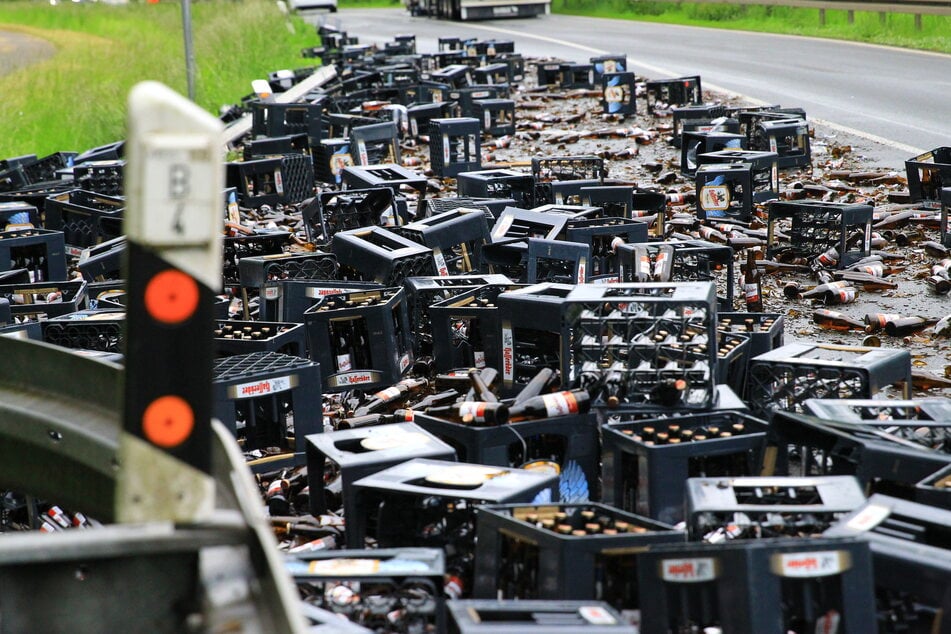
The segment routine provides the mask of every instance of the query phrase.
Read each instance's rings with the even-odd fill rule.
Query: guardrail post
[[[854,24],[854,10],[849,9],[847,13],[847,19],[849,25]]]
[[[820,26],[825,26],[826,24],[826,15],[825,8],[820,8],[819,11],[819,18]]]
[[[922,16],[920,13],[916,13],[915,15],[914,13],[914,19],[915,27],[916,31],[921,31],[922,29]]]
[[[887,12],[881,11],[879,14],[880,25],[885,25],[887,20]]]

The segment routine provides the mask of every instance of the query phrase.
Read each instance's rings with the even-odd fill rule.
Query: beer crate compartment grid
[[[300,357],[306,357],[305,330],[303,324],[287,322],[227,320],[216,320],[214,330],[215,338],[214,342],[216,356],[221,357],[258,352],[273,352]]]
[[[562,634],[566,632],[597,632],[603,634],[637,634],[638,630],[605,603],[589,601],[550,601],[534,600],[524,601],[476,600],[454,600],[447,603],[449,619],[449,634],[494,634],[503,631],[509,634]]]
[[[315,280],[278,280],[267,283],[262,297],[259,303],[258,320],[303,323],[305,311],[326,297],[367,290],[378,290],[385,287],[377,283],[357,281]]]
[[[717,330],[717,358],[715,378],[717,384],[726,384],[735,392],[740,393],[744,389],[750,354],[751,339],[747,335],[725,333]]]
[[[854,399],[871,398],[882,389],[897,382],[904,382],[906,394],[911,385],[911,370],[910,355],[907,350],[845,347],[819,344],[792,343],[753,358],[749,365],[748,395],[753,414],[768,418],[774,410],[801,412],[803,403],[809,398],[829,398]]]
[[[123,353],[125,310],[84,310],[42,321],[41,325],[44,342],[70,349]]]
[[[741,334],[750,338],[750,344],[749,359],[783,346],[784,341],[784,315],[777,313],[762,313],[730,312],[718,311],[717,316],[717,331]],[[742,393],[742,389],[737,391]]]
[[[432,340],[432,354],[437,372],[445,372],[459,368],[500,368],[502,363],[501,320],[497,303],[499,294],[519,288],[519,285],[505,284],[487,284],[473,288],[460,290],[447,299],[430,303],[427,309],[428,323]]]
[[[285,247],[289,244],[291,233],[283,231],[274,231],[242,236],[226,236],[223,240],[223,281],[226,286],[231,285],[237,286],[241,284],[240,271],[240,261],[246,257],[276,255],[283,255]]]
[[[621,282],[715,282],[718,293],[717,302],[720,309],[733,309],[736,292],[736,276],[734,270],[734,253],[731,247],[700,240],[671,241],[661,243],[642,243],[620,245],[617,250]],[[664,261],[670,257],[669,273],[664,274]]]
[[[0,285],[0,297],[11,299],[10,310],[12,316],[21,320],[39,321],[64,315],[78,311],[85,300],[86,281],[50,281]]]
[[[214,407],[215,415],[238,439],[244,451],[279,448],[284,458],[251,469],[272,469],[305,462],[306,436],[323,431],[320,366],[309,360],[273,352],[253,352],[214,360],[213,373]]]
[[[618,609],[635,609],[639,607],[636,571],[638,556],[658,544],[681,543],[685,540],[684,532],[669,525],[598,503],[541,505],[515,504],[482,506],[477,515],[476,567],[474,598],[573,600],[602,600]],[[616,527],[617,534],[605,534],[600,527],[596,534],[587,534],[586,525]],[[556,533],[557,525],[568,526],[582,533],[577,535]]]
[[[743,476],[758,474],[769,426],[764,421],[741,413],[728,411],[692,414],[674,417],[609,423],[602,428],[602,458],[604,501],[625,510],[672,524],[684,520],[684,491],[687,478],[734,475]],[[657,432],[671,434],[670,427],[674,426],[674,438],[678,433],[681,439],[673,444],[659,444],[656,439]],[[721,437],[720,432],[728,432],[730,436]],[[707,438],[693,440],[698,435]]]
[[[948,579],[951,575],[951,550],[948,538],[948,528],[951,524],[951,510],[930,506],[875,493],[863,507],[843,518],[825,533],[830,537],[866,539],[870,546],[882,632],[929,632],[944,631],[951,605]]]
[[[403,373],[409,369],[413,358],[411,349],[406,297],[402,288],[386,288],[346,293],[327,298],[304,312],[304,319],[311,356],[321,364],[325,392],[336,392],[354,389],[368,390],[387,387],[399,381]]]
[[[432,249],[434,263],[437,275],[444,276],[475,273],[480,267],[482,246],[490,239],[485,213],[479,210],[460,208],[418,220],[398,228],[396,232],[413,241]]]
[[[776,412],[772,422],[769,453],[769,466],[776,472],[799,472],[804,475],[853,474],[869,490],[911,498],[918,482],[951,462],[951,421],[899,420],[874,420],[854,421],[812,417],[786,412]]]
[[[560,499],[568,501],[585,501],[599,498],[599,427],[594,414],[577,414],[516,422],[493,426],[471,426],[424,414],[417,414],[414,420],[416,424],[444,441],[455,449],[460,462],[515,468],[539,460],[557,463],[561,469],[559,480]]]
[[[431,275],[436,273],[432,250],[394,232],[381,227],[366,227],[362,228],[335,233],[331,244],[332,251],[336,256],[341,268],[341,274],[350,279],[361,279],[367,281],[374,281],[387,286],[401,284],[406,277]]]
[[[318,608],[334,616],[327,624],[314,630],[347,634],[355,627],[354,632],[369,633],[371,627],[384,623],[392,624],[388,617],[394,618],[401,627],[408,627],[412,631],[425,631],[431,627],[440,633],[445,631],[445,601],[442,595],[445,570],[445,556],[439,549],[398,548],[394,549],[337,550],[325,552],[291,553],[284,562],[304,598],[305,606]],[[338,588],[354,588],[347,601],[340,601]]]
[[[508,169],[496,169],[465,172],[457,175],[457,187],[458,195],[464,197],[512,199],[516,207],[527,209],[535,205],[534,180],[531,174]]]
[[[712,163],[698,165],[694,174],[695,184],[697,217],[701,220],[721,218],[734,218],[744,221],[751,221],[754,209],[753,205],[757,192],[754,185],[754,169],[752,163],[740,162]]]
[[[241,204],[246,207],[256,208],[262,205],[291,204],[300,202],[312,196],[314,192],[314,170],[312,156],[305,154],[290,154],[285,156],[256,159],[248,161],[226,163],[227,186],[236,188]]]
[[[122,220],[125,203],[123,199],[78,189],[75,189],[50,196],[45,203],[45,229],[63,231],[67,254],[78,257],[82,249],[122,235]]]
[[[347,518],[346,543],[349,548],[362,547],[366,537],[375,538],[380,548],[409,546],[438,547],[452,545],[458,555],[474,550],[476,505],[557,500],[557,476],[520,469],[417,458],[393,466],[357,480],[353,485],[357,514]],[[446,526],[444,530],[427,533],[423,529],[434,522]],[[472,588],[471,579],[464,584],[466,588]]]
[[[768,207],[767,257],[774,258],[781,249],[785,250],[787,246],[779,244],[775,234],[781,229],[790,236],[789,249],[797,256],[809,258],[817,257],[831,248],[835,248],[839,254],[837,268],[844,268],[870,254],[873,206],[867,204],[812,201],[774,201]]]
[[[515,134],[515,102],[510,99],[478,99],[473,102],[473,112],[472,116],[480,121],[482,126],[482,133],[497,137]]]
[[[716,381],[715,288],[711,282],[686,282],[603,285],[578,285],[562,303],[563,326],[562,337],[567,352],[563,375],[569,381],[579,381],[583,384],[603,382],[601,399],[616,398],[621,409],[646,409],[660,407],[680,407],[705,410],[713,405]]]
[[[31,271],[34,281],[63,281],[67,280],[64,234],[59,231],[26,228],[0,232],[0,266],[2,270],[25,269]]]
[[[102,160],[98,161],[89,161],[73,167],[73,179],[81,189],[111,196],[123,196],[123,175],[125,167],[125,160]]]
[[[655,114],[672,106],[698,105],[703,102],[700,75],[667,79],[649,80],[645,83],[647,99],[647,108],[649,113]]]
[[[718,544],[659,545],[640,555],[638,569],[639,585],[641,589],[641,632],[685,632],[714,627],[732,634],[785,634],[790,631],[803,632],[835,631],[841,634],[863,634],[876,631],[871,557],[868,544],[864,540],[816,538],[751,540]]]
[[[593,281],[620,281],[619,272],[620,265],[616,250],[611,247],[613,242],[617,237],[626,243],[647,243],[648,225],[640,220],[632,220],[621,217],[604,217],[574,221],[565,228],[565,239],[569,242],[587,244],[592,250],[586,273],[586,279]],[[606,212],[605,216],[613,216]]]
[[[276,253],[265,255],[243,256],[238,261],[239,280],[242,288],[259,296],[266,295],[272,283],[281,280],[333,280],[337,278],[338,266],[334,254],[319,252],[301,253]]]
[[[342,191],[320,192],[315,201],[317,205],[309,205],[301,211],[309,241],[328,243],[336,233],[346,230],[352,230],[370,226],[381,225],[387,221],[398,223],[402,220],[397,212],[395,194],[391,188],[379,186],[365,189],[349,189]]]
[[[384,469],[414,458],[424,458],[455,461],[456,455],[452,447],[412,422],[340,430],[307,436],[307,456],[310,511],[315,517],[325,513],[338,511],[325,484],[325,476],[330,472],[340,473],[341,494],[345,518],[353,517],[357,512],[353,495],[352,486],[355,481]]]

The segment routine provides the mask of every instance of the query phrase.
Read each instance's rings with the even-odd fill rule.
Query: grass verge
[[[894,13],[884,15],[884,21],[878,12],[857,11],[851,24],[846,10],[826,10],[825,25],[820,24],[819,10],[776,6],[678,2],[661,2],[653,0],[552,0],[552,12],[571,15],[635,20],[730,29],[821,37],[864,42],[951,53],[951,16],[921,15],[922,30],[916,30],[914,15]]]
[[[62,150],[80,151],[125,137],[126,95],[135,83],[148,79],[162,81],[183,94],[187,93],[180,4],[174,3],[113,5],[64,3],[57,6],[32,2],[0,2],[0,30],[18,31],[51,41],[58,51],[52,57],[0,77],[0,117],[9,133],[0,136],[0,158],[35,152],[39,156]],[[285,16],[271,0],[212,0],[191,5],[196,63],[196,102],[215,114],[222,104],[234,103],[250,91],[250,81],[276,69],[309,66],[314,60],[301,60],[299,49],[319,43],[315,30],[295,16]]]

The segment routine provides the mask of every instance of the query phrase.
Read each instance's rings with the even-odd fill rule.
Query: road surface
[[[632,70],[648,78],[701,74],[704,88],[721,90],[746,96],[751,101],[802,107],[825,134],[834,134],[862,148],[873,164],[902,170],[904,160],[928,149],[951,145],[951,125],[946,104],[951,91],[951,55],[939,54],[820,39],[626,21],[554,15],[531,19],[463,23],[411,17],[403,9],[341,10],[334,18],[362,43],[385,43],[398,33],[416,33],[418,51],[436,51],[438,36],[455,36],[514,40],[517,51],[526,56],[551,56],[581,63],[601,53],[626,53]]]

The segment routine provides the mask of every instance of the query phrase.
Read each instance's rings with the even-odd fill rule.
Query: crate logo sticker
[[[863,509],[845,524],[848,528],[859,531],[866,531],[872,529],[883,521],[892,513],[888,507],[872,504]]]
[[[706,185],[701,188],[700,197],[700,203],[702,208],[706,210],[712,210],[723,211],[729,209],[730,205],[730,193],[729,188],[725,185]]]
[[[275,300],[279,299],[281,294],[279,286],[266,286],[264,290],[264,296],[265,300]]]
[[[274,170],[274,177],[275,189],[279,195],[284,195],[283,177],[281,169],[278,168]]]
[[[382,380],[382,373],[372,370],[364,370],[366,371],[345,372],[334,375],[328,378],[328,383],[330,387],[341,387],[353,385],[359,385],[378,382]]]
[[[813,552],[783,553],[772,556],[772,571],[779,576],[797,578],[809,578],[835,575],[850,569],[850,559],[846,551],[815,551]]]
[[[583,285],[586,281],[586,258],[583,257],[579,260],[577,274],[577,278],[576,282]]]
[[[505,381],[511,381],[514,376],[514,361],[513,336],[511,328],[503,326],[502,331],[502,346],[503,368],[503,377]]]
[[[439,247],[435,247],[432,249],[438,277],[448,277],[449,273],[447,264],[444,255]]]
[[[284,376],[238,384],[228,387],[228,397],[234,399],[242,399],[258,397],[287,391],[298,385],[298,375],[288,375]]]
[[[360,159],[361,165],[369,165],[369,160],[365,140],[357,140],[358,155]]]
[[[410,358],[408,353],[402,356],[399,361],[399,366],[401,374],[409,367],[410,363]]]
[[[337,295],[360,291],[366,289],[354,288],[330,287],[307,287],[304,294],[308,298],[317,299],[332,295]]]
[[[664,581],[679,583],[696,583],[714,580],[717,576],[716,560],[712,558],[691,558],[689,559],[666,559],[661,561],[661,576]]]
[[[442,136],[443,154],[443,160],[444,166],[450,165],[450,146],[448,134],[444,133]]]
[[[616,619],[601,606],[582,606],[578,608],[579,615],[588,623],[594,625],[617,625]]]
[[[484,128],[487,130],[492,127],[491,122],[491,112],[488,108],[484,112]]]

